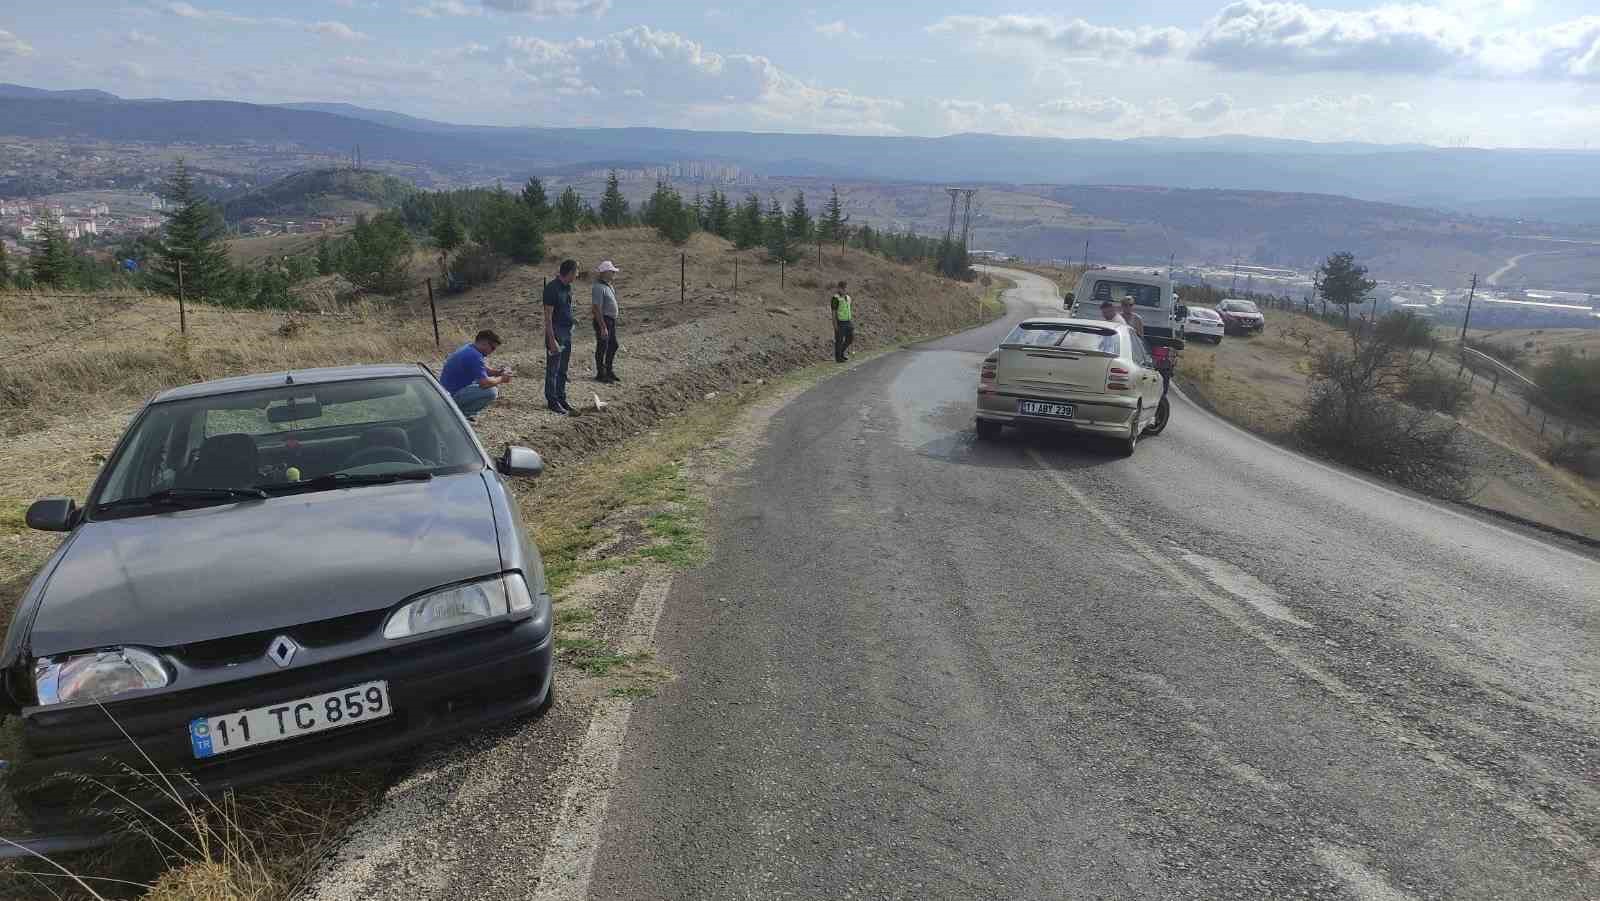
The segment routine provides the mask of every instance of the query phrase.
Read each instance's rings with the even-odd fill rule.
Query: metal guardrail
[[[1486,363],[1498,371],[1516,379],[1525,389],[1535,391],[1539,390],[1538,384],[1502,361],[1494,357],[1469,347],[1461,346],[1459,350],[1462,357],[1471,359],[1476,362]]]

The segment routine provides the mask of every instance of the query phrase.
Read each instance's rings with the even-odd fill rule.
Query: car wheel
[[[557,695],[557,682],[554,671],[552,671],[547,692],[545,698],[533,712],[532,717],[537,718],[542,717],[554,706]]]
[[[975,423],[975,429],[977,437],[982,440],[993,440],[999,438],[1003,430],[1003,424],[994,420],[977,419]]]
[[[1122,456],[1129,457],[1133,456],[1136,450],[1141,433],[1143,429],[1141,425],[1142,415],[1142,400],[1131,418],[1128,436],[1119,441],[1118,449]]]

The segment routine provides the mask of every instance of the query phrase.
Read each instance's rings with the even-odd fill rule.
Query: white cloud
[[[539,18],[569,17],[586,15],[601,16],[611,8],[611,0],[480,0],[483,6],[496,11],[523,14]]]
[[[718,53],[681,34],[638,25],[596,40],[580,39],[556,43],[537,37],[514,36],[505,40],[507,69],[525,82],[573,95],[619,98],[615,111],[620,125],[641,114],[673,117],[671,121],[723,127],[760,125],[873,133],[894,133],[900,130],[891,120],[904,106],[900,101],[857,94],[851,91],[814,85],[785,72],[765,56]],[[649,106],[626,103],[648,96]]]
[[[343,41],[358,42],[369,40],[370,36],[364,33],[357,31],[346,24],[335,21],[320,21],[307,26],[308,30],[313,33]]]
[[[120,40],[122,44],[129,46],[153,48],[161,45],[160,40],[153,36],[140,31],[135,28],[125,33]]]
[[[429,0],[425,4],[414,6],[410,9],[412,15],[424,18],[437,18],[441,16],[478,16],[483,14],[482,7],[469,5],[461,0]]]
[[[1203,29],[1191,56],[1221,68],[1240,70],[1344,71],[1437,74],[1465,77],[1522,77],[1561,80],[1600,80],[1600,16],[1590,16],[1542,28],[1489,30],[1478,27],[1462,11],[1422,5],[1389,5],[1366,10],[1315,9],[1299,3],[1240,0],[1223,8]]]
[[[1187,108],[1186,113],[1190,119],[1199,122],[1209,122],[1225,115],[1233,109],[1234,101],[1228,94],[1223,93],[1193,104]]]
[[[826,37],[835,38],[850,38],[859,39],[863,36],[857,31],[851,28],[843,20],[837,20],[821,24],[814,27],[815,32]]]
[[[1066,20],[1034,16],[1006,15],[989,17],[960,15],[947,17],[927,28],[932,33],[976,37],[987,40],[1018,40],[1039,43],[1074,57],[1116,58],[1132,54],[1153,58],[1173,56],[1180,52],[1188,37],[1181,29],[1170,27],[1142,27],[1130,29],[1093,25],[1081,19]]]
[[[168,13],[187,19],[245,26],[271,25],[285,27],[293,27],[298,24],[294,20],[280,17],[261,18],[236,15],[223,11],[200,8],[186,2],[170,2],[161,7]]]
[[[1072,97],[1055,100],[1040,104],[1039,109],[1049,115],[1103,122],[1114,122],[1136,111],[1136,106],[1119,98]]]
[[[20,57],[32,55],[34,51],[31,46],[9,31],[0,28],[0,59],[11,57]]]

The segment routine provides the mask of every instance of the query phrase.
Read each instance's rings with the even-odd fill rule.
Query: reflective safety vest
[[[852,320],[851,298],[848,294],[835,294],[832,299],[836,303],[835,314],[835,318],[839,321],[844,322],[848,322]]]

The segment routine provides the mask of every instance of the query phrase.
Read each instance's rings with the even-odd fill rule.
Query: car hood
[[[414,482],[333,490],[139,517],[85,523],[77,531],[49,579],[28,640],[34,656],[44,656],[111,645],[170,646],[266,630],[383,608],[437,586],[501,571],[497,531],[483,474],[467,473]]]

